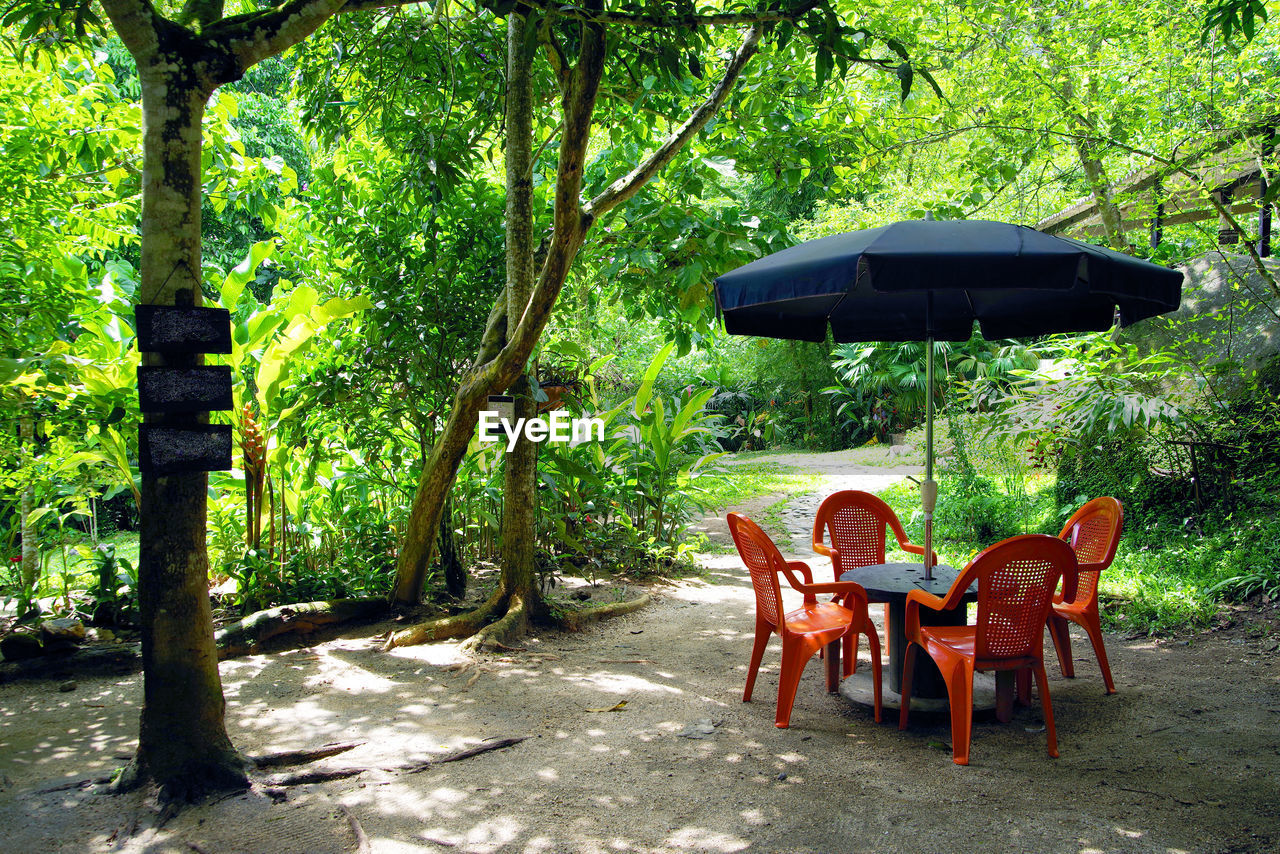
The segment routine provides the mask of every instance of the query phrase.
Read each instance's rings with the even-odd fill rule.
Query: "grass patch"
[[[1189,532],[1127,531],[1121,540],[1115,560],[1099,582],[1103,626],[1106,631],[1148,634],[1165,634],[1206,627],[1217,610],[1220,595],[1210,589],[1223,580],[1244,574],[1274,558],[1257,553],[1265,539],[1247,534],[1247,525],[1203,536]],[[988,540],[979,539],[972,528],[959,526],[941,511],[944,500],[971,500],[974,496],[948,495],[945,486],[940,488],[939,507],[934,532],[934,547],[942,563],[962,567],[982,549],[1007,536],[1022,532],[1025,525],[1014,517],[1025,516],[1027,532],[1058,534],[1062,523],[1053,505],[1054,479],[1041,475],[1031,482],[1032,493],[1003,507],[1007,529],[993,532]],[[913,542],[923,544],[924,535],[918,486],[907,481],[879,493],[897,513]],[[1022,511],[1014,510],[1017,501],[1022,501]]]
[[[44,549],[41,554],[42,568],[37,594],[41,597],[63,595],[65,586],[75,591],[85,589],[96,583],[96,565],[92,548],[87,539],[82,542]],[[139,560],[139,534],[135,531],[120,531],[103,538],[99,542],[114,545],[116,558],[127,561],[136,571]]]
[[[700,497],[704,504],[718,512],[730,509],[752,499],[765,495],[783,493],[790,497],[816,489],[821,481],[821,476],[784,466],[775,461],[763,460],[723,466],[723,472],[706,478],[705,493]],[[736,455],[735,459],[741,460],[744,455]]]

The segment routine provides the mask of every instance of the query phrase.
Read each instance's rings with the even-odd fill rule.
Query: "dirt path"
[[[282,805],[256,793],[187,811],[157,831],[145,811],[128,838],[135,802],[79,790],[34,794],[40,788],[106,773],[133,749],[140,676],[80,678],[74,691],[62,693],[56,680],[0,684],[0,850],[17,852],[174,851],[320,852],[356,850],[347,814],[357,817],[376,852],[671,852],[1097,851],[1190,852],[1273,851],[1280,847],[1280,812],[1275,781],[1280,774],[1280,681],[1273,610],[1229,631],[1173,641],[1108,637],[1119,693],[1106,698],[1095,663],[1077,636],[1077,679],[1065,680],[1049,668],[1062,758],[1047,759],[1037,710],[1020,710],[1011,724],[977,723],[970,767],[952,765],[946,722],[916,716],[907,733],[824,691],[819,667],[806,670],[788,731],[773,727],[778,644],[769,649],[752,704],[740,700],[753,626],[752,592],[736,556],[708,556],[705,576],[659,590],[654,606],[579,634],[546,633],[519,651],[466,664],[448,643],[379,653],[368,637],[348,637],[296,651],[223,663],[229,727],[236,744],[250,754],[355,739],[366,744],[318,766],[370,768],[356,778],[294,789]],[[526,736],[517,746],[413,774],[379,770],[506,736]]]

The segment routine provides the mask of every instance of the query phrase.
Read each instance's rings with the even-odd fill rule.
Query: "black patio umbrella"
[[[934,221],[927,218],[813,240],[766,256],[716,278],[716,298],[728,333],[812,341],[825,340],[828,327],[836,343],[926,340],[927,388],[933,388],[933,341],[968,341],[976,320],[984,336],[991,339],[1024,337],[1060,332],[1102,331],[1176,309],[1180,303],[1181,272],[1073,239],[1047,235],[1027,227],[993,221]],[[932,519],[937,487],[933,480],[933,400],[926,394],[926,478],[922,493],[926,526],[925,559],[926,577],[931,577]]]

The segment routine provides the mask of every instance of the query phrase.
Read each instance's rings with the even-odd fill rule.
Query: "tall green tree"
[[[242,77],[247,68],[300,42],[345,5],[342,0],[295,0],[263,11],[227,16],[221,0],[193,0],[167,13],[147,0],[103,0],[101,7],[136,63],[142,98],[142,186],[139,303],[151,305],[200,305],[201,297],[202,120],[208,100],[219,87]],[[142,479],[139,585],[144,673],[144,695],[138,751],[120,781],[122,786],[154,782],[165,798],[190,798],[212,789],[243,787],[247,782],[244,760],[233,747],[224,726],[225,703],[218,671],[209,596],[206,539],[206,475],[160,475],[145,473]],[[33,0],[15,5],[6,20],[26,20],[25,36],[47,27],[67,26],[81,33],[100,18],[90,3],[64,4]],[[158,354],[146,354],[145,365],[187,364]]]
[[[505,144],[507,271],[505,293],[495,304],[478,355],[463,377],[445,424],[421,478],[399,564],[393,599],[408,604],[419,599],[443,503],[487,395],[517,383],[571,268],[594,226],[638,193],[699,135],[729,98],[768,29],[784,44],[794,34],[814,43],[818,81],[851,63],[890,64],[862,53],[869,33],[845,25],[832,8],[815,1],[770,11],[687,14],[614,12],[601,3],[581,8],[536,4],[515,7],[507,16]],[[511,641],[544,609],[532,567],[533,449],[518,444],[507,460],[503,576],[492,596],[477,611],[432,622],[392,635],[389,646],[468,634],[472,645]],[[616,175],[584,201],[584,179],[598,103],[606,79],[641,96],[664,80],[660,99],[681,112],[668,135],[647,151],[637,148],[632,159],[620,158]],[[535,58],[540,54],[548,58],[558,116],[536,130],[548,137],[542,145],[535,140]],[[556,166],[545,182],[550,230],[536,227],[536,153],[544,147],[555,150]],[[736,47],[720,43],[705,31],[716,26],[742,27]],[[696,51],[724,50],[723,67],[713,79],[702,79],[715,64],[700,59]],[[532,402],[522,383],[514,388],[521,403],[516,415],[530,415]],[[626,123],[625,109],[608,115]],[[681,88],[700,98],[676,97]],[[617,79],[606,77],[605,67],[616,69]],[[612,30],[641,35],[607,35]],[[691,112],[682,102],[695,100]]]

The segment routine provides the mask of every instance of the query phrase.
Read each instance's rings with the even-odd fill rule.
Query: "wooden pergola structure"
[[[1209,200],[1209,194],[1240,223],[1242,216],[1257,215],[1256,253],[1263,258],[1270,255],[1273,204],[1265,201],[1271,182],[1267,167],[1275,151],[1280,116],[1273,116],[1246,129],[1216,137],[1192,155],[1177,159],[1182,168],[1200,177],[1196,181],[1176,167],[1162,167],[1135,173],[1111,188],[1111,197],[1120,211],[1123,231],[1147,230],[1152,248],[1161,242],[1164,226],[1219,219],[1218,244],[1234,245],[1245,239]],[[1040,221],[1035,228],[1046,233],[1084,237],[1105,235],[1097,201],[1092,195]]]

